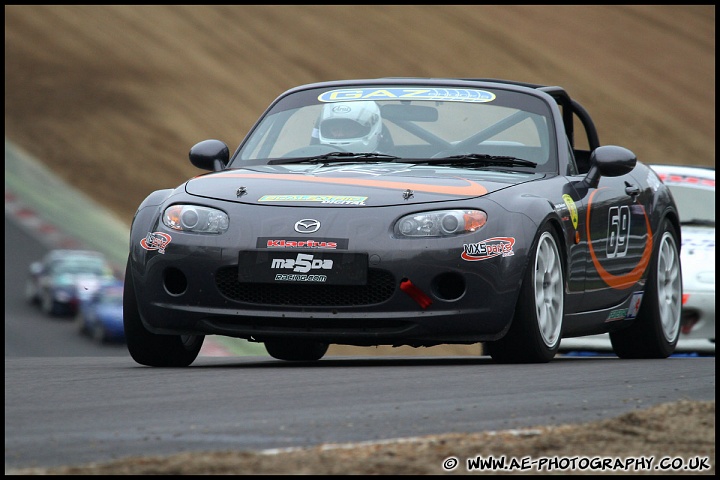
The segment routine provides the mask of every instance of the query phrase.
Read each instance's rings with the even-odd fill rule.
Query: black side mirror
[[[614,177],[626,174],[633,170],[637,162],[637,158],[633,152],[623,147],[617,146],[610,145],[597,147],[591,154],[590,159],[590,168],[584,182],[589,187],[597,187],[601,176]]]
[[[201,169],[213,171],[219,171],[224,169],[227,165],[229,161],[229,150],[227,146],[224,142],[217,140],[211,139],[197,143],[190,149],[189,156],[191,163],[195,166]]]

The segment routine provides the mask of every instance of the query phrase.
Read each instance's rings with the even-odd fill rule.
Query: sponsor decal
[[[515,237],[494,237],[472,244],[464,244],[461,258],[467,261],[480,261],[499,256],[505,257],[514,255],[513,247],[515,242]]]
[[[314,202],[323,204],[344,205],[365,205],[365,201],[369,197],[359,196],[322,195],[291,195],[264,195],[257,200],[260,202]]]
[[[276,281],[304,282],[317,282],[319,283],[326,282],[327,278],[325,275],[308,275],[286,274],[278,274],[274,277]]]
[[[630,305],[627,311],[626,319],[631,320],[629,319],[634,319],[637,315],[640,308],[643,296],[644,291],[640,291],[634,293],[632,297]]]
[[[274,269],[290,269],[295,272],[303,273],[307,273],[311,270],[332,270],[333,264],[333,260],[329,259],[314,258],[314,256],[310,254],[301,254],[296,255],[296,258],[278,258],[272,259],[271,268]]]
[[[238,281],[243,282],[249,282],[272,283],[280,281],[285,282],[319,282],[336,285],[365,285],[367,281],[368,259],[367,254],[355,254],[344,252],[325,250],[306,251],[301,253],[280,249],[263,249],[265,250],[240,251],[238,257]]]
[[[616,309],[611,311],[606,321],[607,322],[622,320],[626,317],[628,310],[629,309]]]
[[[290,248],[305,248],[326,250],[347,249],[349,241],[348,239],[326,239],[318,240],[292,237],[286,238],[262,237],[257,240],[257,248],[283,249]]]
[[[586,216],[586,234],[588,241],[588,246],[592,262],[600,277],[608,286],[614,289],[624,289],[633,286],[639,281],[648,265],[652,254],[653,236],[652,230],[647,213],[642,205],[635,206],[644,214],[647,236],[643,252],[640,259],[635,267],[629,272],[625,274],[617,275],[610,273],[602,266],[594,248],[591,233],[591,217],[593,202],[595,195],[607,187],[603,187],[592,192],[589,198]],[[622,236],[622,227],[619,223],[616,227]],[[618,222],[620,219],[620,211],[618,208]]]
[[[325,92],[317,98],[322,102],[334,102],[368,100],[406,99],[432,101],[450,101],[480,103],[491,102],[496,98],[495,94],[487,91],[474,89],[414,88],[400,88],[396,87],[382,88],[341,89]]]
[[[562,197],[569,211],[571,220],[574,228],[577,229],[578,225],[578,213],[577,208],[571,196],[565,193]]]
[[[164,254],[167,246],[171,241],[172,237],[168,234],[160,232],[150,232],[140,241],[140,245],[145,249],[149,251],[157,250],[159,254]]]

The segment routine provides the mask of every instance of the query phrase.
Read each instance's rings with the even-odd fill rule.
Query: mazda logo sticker
[[[305,234],[309,233],[313,233],[318,231],[320,227],[320,221],[313,219],[304,219],[295,223],[294,228],[296,232]]]

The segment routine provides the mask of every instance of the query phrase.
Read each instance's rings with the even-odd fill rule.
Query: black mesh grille
[[[368,305],[381,303],[389,299],[395,291],[395,281],[393,275],[384,270],[369,269],[367,285],[333,285],[279,284],[245,283],[238,282],[238,267],[225,267],[218,270],[216,276],[216,284],[220,292],[225,296],[233,300],[245,303],[264,305],[321,306],[331,307]]]

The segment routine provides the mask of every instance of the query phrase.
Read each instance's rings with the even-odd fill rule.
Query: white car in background
[[[676,352],[715,353],[715,167],[668,165],[651,165],[651,167],[671,190],[680,214],[682,243],[681,248],[681,265],[683,281],[683,298],[681,332]],[[562,339],[560,352],[579,351],[613,351],[608,334]]]

